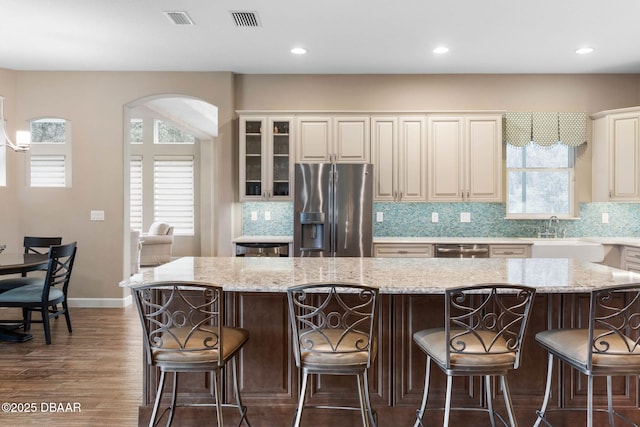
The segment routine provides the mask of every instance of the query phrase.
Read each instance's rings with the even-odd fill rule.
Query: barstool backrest
[[[506,354],[515,356],[506,360],[512,360],[514,370],[519,365],[521,348],[536,290],[530,287],[506,283],[493,283],[453,288],[445,290],[445,340],[448,344],[446,354],[446,367],[450,369],[452,356],[461,355],[479,355],[477,356]]]
[[[589,326],[589,342],[588,369],[592,369],[595,357],[598,364],[607,365],[606,358],[613,357],[628,357],[633,358],[633,364],[637,364],[640,359],[640,283],[633,283],[624,285],[597,289],[591,292]]]
[[[298,367],[301,367],[301,353],[312,354],[319,357],[331,354],[368,353],[366,363],[367,367],[371,365],[372,355],[375,355],[374,334],[378,289],[366,285],[350,283],[312,283],[289,288],[288,293],[290,316],[292,323],[295,359]]]

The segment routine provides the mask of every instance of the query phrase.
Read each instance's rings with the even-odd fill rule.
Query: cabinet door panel
[[[298,119],[298,141],[297,158],[299,162],[329,162],[331,151],[331,131],[330,127],[331,119],[327,117],[303,117]]]
[[[638,169],[640,165],[639,144],[639,126],[640,118],[637,115],[633,116],[612,117],[611,136],[611,160],[612,164],[610,169],[611,173],[612,191],[611,198],[624,200],[637,199],[640,195],[639,184],[638,180],[640,175]]]
[[[266,134],[266,119],[263,117],[240,117],[240,145],[239,149],[240,167],[240,185],[239,192],[241,201],[258,200],[262,200],[268,184],[265,180],[265,176],[267,160],[266,147],[267,143]]]
[[[453,201],[462,199],[462,157],[461,153],[462,145],[462,119],[455,117],[449,118],[429,118],[429,136],[428,140],[429,150],[429,199],[433,201]]]
[[[397,152],[397,119],[393,117],[374,117],[372,120],[372,161],[374,165],[374,200],[379,201],[394,201],[397,184],[396,170]]]
[[[421,117],[414,118],[400,118],[400,156],[398,164],[398,172],[400,183],[399,187],[401,194],[401,200],[406,201],[427,201],[427,195],[426,184],[427,166],[426,119]]]
[[[369,117],[335,117],[335,161],[345,163],[365,163],[369,162],[370,156],[370,121]]]
[[[290,323],[288,316],[288,302],[286,294],[254,293],[229,293],[227,299],[229,308],[228,312],[234,316],[228,323],[247,329],[251,335],[238,357],[238,366],[240,378],[240,390],[243,401],[248,405],[267,402],[271,404],[292,403],[297,402],[297,371],[292,353]]]
[[[467,134],[467,144],[468,150],[466,155],[468,168],[466,187],[469,193],[466,199],[477,201],[501,201],[502,159],[501,122],[496,117],[469,118],[466,124]]]

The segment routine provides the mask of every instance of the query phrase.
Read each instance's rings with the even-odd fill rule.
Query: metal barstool
[[[168,410],[167,426],[171,425],[176,406],[216,406],[218,427],[224,427],[222,408],[226,406],[233,406],[239,411],[240,419],[239,425],[244,422],[246,426],[250,427],[239,393],[236,355],[248,340],[249,336],[248,330],[223,326],[224,316],[224,295],[222,287],[200,282],[156,282],[131,289],[142,323],[145,339],[145,348],[148,364],[159,368],[161,373],[149,426],[155,426]],[[215,404],[180,404],[176,402],[178,383],[178,375],[182,372],[212,372]],[[230,360],[232,363],[235,400],[235,404],[222,403],[222,370]],[[157,418],[164,386],[166,372],[173,372],[173,384],[171,404]]]
[[[491,425],[495,427],[496,416],[506,425],[506,421],[493,409],[490,376],[500,376],[510,426],[517,426],[510,397],[506,373],[519,367],[521,357],[522,343],[535,293],[535,289],[529,287],[505,283],[506,284],[486,284],[448,289],[445,293],[445,327],[417,331],[413,336],[415,343],[427,354],[425,384],[421,406],[418,410],[414,427],[423,426],[422,420],[426,410],[429,389],[430,369],[432,360],[447,376],[447,386],[443,427],[449,426],[450,410],[477,410],[489,412]],[[483,376],[485,380],[487,408],[451,408],[452,380],[454,376]]]
[[[548,369],[545,396],[534,427],[539,426],[541,422],[551,426],[545,416],[547,412],[562,410],[587,410],[587,427],[593,427],[593,411],[607,411],[610,425],[614,426],[614,416],[618,416],[629,424],[638,427],[635,423],[613,409],[611,384],[613,376],[640,375],[640,336],[638,332],[640,328],[640,282],[597,289],[592,291],[590,297],[590,312],[587,328],[576,328],[556,329],[539,332],[536,336],[536,342],[548,352]],[[547,409],[551,391],[554,357],[587,376],[587,408],[559,408]],[[593,379],[597,376],[607,376],[607,400],[608,404],[606,409],[593,409]]]
[[[297,366],[302,372],[302,382],[299,401],[293,424],[296,427],[300,425],[303,409],[308,407],[332,409],[360,410],[364,427],[377,426],[376,415],[372,409],[369,395],[367,374],[377,352],[377,341],[374,333],[377,308],[378,289],[360,284],[338,283],[313,283],[288,288],[289,309],[293,333],[293,348]],[[305,398],[309,374],[332,375],[354,375],[357,379],[360,407],[305,405]]]

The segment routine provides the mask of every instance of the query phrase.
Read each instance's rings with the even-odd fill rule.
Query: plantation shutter
[[[154,161],[154,222],[167,222],[174,227],[174,234],[181,235],[193,235],[195,231],[194,220],[195,216],[194,209],[194,156],[155,156]]]

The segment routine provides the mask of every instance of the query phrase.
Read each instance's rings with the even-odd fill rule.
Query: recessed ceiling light
[[[594,48],[590,47],[583,47],[576,50],[576,53],[582,55],[592,53],[594,50]]]
[[[307,53],[307,49],[301,47],[291,48],[291,53],[298,55],[302,55]]]
[[[433,53],[438,54],[443,54],[449,52],[449,48],[445,46],[438,46],[440,47],[436,47],[433,51]]]

